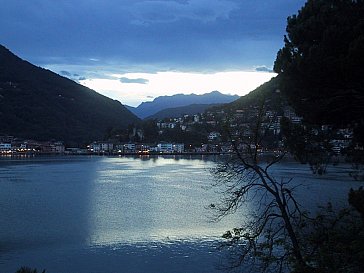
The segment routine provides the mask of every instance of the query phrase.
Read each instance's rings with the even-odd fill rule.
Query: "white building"
[[[88,146],[90,151],[95,153],[104,152],[109,152],[113,151],[113,144],[108,142],[94,142]]]
[[[0,152],[10,152],[12,148],[12,147],[11,143],[0,143]]]
[[[59,153],[61,154],[65,152],[65,147],[63,143],[61,142],[55,142],[54,144],[53,142],[53,147],[52,147],[55,153]]]
[[[162,142],[163,143],[159,143],[157,146],[157,151],[160,152],[165,152],[169,153],[173,152],[173,145],[172,143],[168,143]]]
[[[213,131],[215,132],[210,132],[208,136],[208,140],[212,141],[215,140],[217,140],[220,136],[221,138],[221,134],[219,132]]]
[[[168,153],[183,153],[184,151],[184,144],[182,143],[172,143],[162,142],[157,145],[157,152]]]
[[[173,144],[173,151],[177,153],[183,153],[184,151],[184,144],[182,143],[176,143],[178,144]]]
[[[133,143],[128,143],[124,144],[124,152],[129,153],[134,153],[136,149],[136,145]]]
[[[174,122],[158,122],[157,125],[159,129],[174,129],[176,127],[176,123]]]

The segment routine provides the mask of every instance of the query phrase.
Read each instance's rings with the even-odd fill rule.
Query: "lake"
[[[212,221],[213,215],[206,207],[220,197],[210,186],[213,180],[209,170],[215,166],[214,158],[198,157],[183,158],[178,156],[162,157],[76,157],[0,158],[0,272],[12,273],[24,265],[40,269],[46,269],[48,273],[139,273],[143,272],[160,273],[209,273],[220,272],[217,267],[224,263],[224,254],[216,248],[223,232],[239,225],[246,210],[254,209],[248,205],[241,211],[218,222]],[[273,166],[276,174],[283,177],[295,177],[294,182],[301,185],[298,191],[298,199],[303,203],[311,206],[329,201],[339,205],[345,203],[347,193],[350,187],[358,188],[360,184],[349,179],[346,166],[332,167],[325,178],[312,176],[307,166],[290,163],[284,163]]]

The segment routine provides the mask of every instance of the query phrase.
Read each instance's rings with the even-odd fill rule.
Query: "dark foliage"
[[[364,143],[364,65],[364,1],[342,0],[308,0],[302,9],[295,15],[288,17],[284,47],[278,52],[274,67],[275,72],[279,73],[280,85],[284,93],[298,113],[305,118],[305,126],[310,128],[296,128],[296,139],[293,135],[287,138],[291,144],[291,148],[299,148],[291,151],[301,156],[316,157],[319,162],[323,151],[315,148],[324,148],[323,141],[312,138],[312,128],[325,124],[330,125],[333,132],[338,128],[350,128],[354,133],[350,148],[346,149],[347,158],[353,165],[352,177],[358,180],[362,179],[364,159],[363,147]],[[329,142],[331,136],[324,136]]]
[[[21,267],[20,269],[15,272],[18,273],[38,273],[37,269],[33,269],[29,267]],[[42,273],[44,273],[47,271],[43,270]]]
[[[307,251],[307,262],[314,265],[316,272],[323,273],[361,273],[364,269],[364,223],[356,210],[349,208],[337,211],[329,203],[316,218],[308,221],[305,227],[304,235],[306,239],[305,244]]]
[[[187,132],[183,131],[179,128],[174,128],[176,129],[165,129],[162,135],[159,136],[160,141],[167,141],[177,143],[183,143],[186,145],[186,149],[188,149],[190,144],[192,148],[193,147],[197,146],[198,147],[203,143],[207,143],[207,136],[206,138],[207,133],[201,130],[195,129],[197,130],[192,130]]]
[[[332,148],[331,140],[333,139],[333,134],[331,130],[323,131],[317,126],[306,124],[304,126],[301,124],[293,124],[286,118],[282,118],[281,123],[285,147],[291,152],[297,162],[309,165],[313,173],[321,175],[325,173],[327,167],[334,155]]]
[[[30,138],[41,140],[59,139],[74,144],[82,144],[97,139],[102,139],[108,128],[125,128],[130,122],[137,122],[138,118],[131,113],[119,102],[106,97],[73,81],[58,75],[48,70],[40,68],[22,60],[0,45],[0,134],[13,135],[17,137]]]
[[[285,45],[278,53],[274,68],[282,80],[282,88],[299,113],[312,123],[329,123],[338,125],[355,124],[359,127],[363,126],[364,92],[364,1],[342,0],[308,0],[304,7],[295,15],[288,17],[287,34],[284,39]]]
[[[364,192],[363,187],[361,187],[357,190],[355,190],[351,189],[349,193],[349,199],[348,199],[351,206],[352,206],[360,213],[364,220]]]

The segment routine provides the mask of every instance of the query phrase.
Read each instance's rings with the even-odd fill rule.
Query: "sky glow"
[[[125,104],[135,105],[158,96],[180,93],[204,93],[216,90],[221,92],[242,95],[252,90],[275,75],[267,73],[271,71],[277,52],[283,45],[287,17],[298,12],[306,0],[120,0],[80,0],[76,1],[64,0],[37,0],[31,1],[13,0],[2,3],[0,11],[0,43],[22,58],[34,64],[51,70],[61,75],[72,79]]]
[[[238,72],[224,72],[205,74],[199,73],[165,72],[160,72],[152,74],[148,73],[138,73],[116,74],[111,75],[110,79],[91,79],[81,80],[80,83],[90,88],[95,90],[104,95],[120,101],[125,104],[132,106],[137,106],[143,101],[150,101],[159,96],[166,95],[171,95],[179,93],[186,94],[202,94],[217,90],[223,93],[242,96],[253,90],[258,86],[274,77],[277,74],[265,72],[248,72],[240,71]],[[125,82],[126,78],[130,81]]]

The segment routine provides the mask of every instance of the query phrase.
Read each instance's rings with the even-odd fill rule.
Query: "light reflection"
[[[212,167],[215,163],[198,160],[179,159],[176,163],[175,158],[160,158],[154,160],[142,160],[135,158],[105,158],[99,168],[91,190],[90,201],[90,245],[110,245],[127,243],[186,240],[196,241],[202,238],[218,238],[229,228],[237,226],[238,220],[231,218],[219,223],[210,223],[206,206],[217,198],[215,192],[205,190],[211,184],[211,178],[208,169]]]

